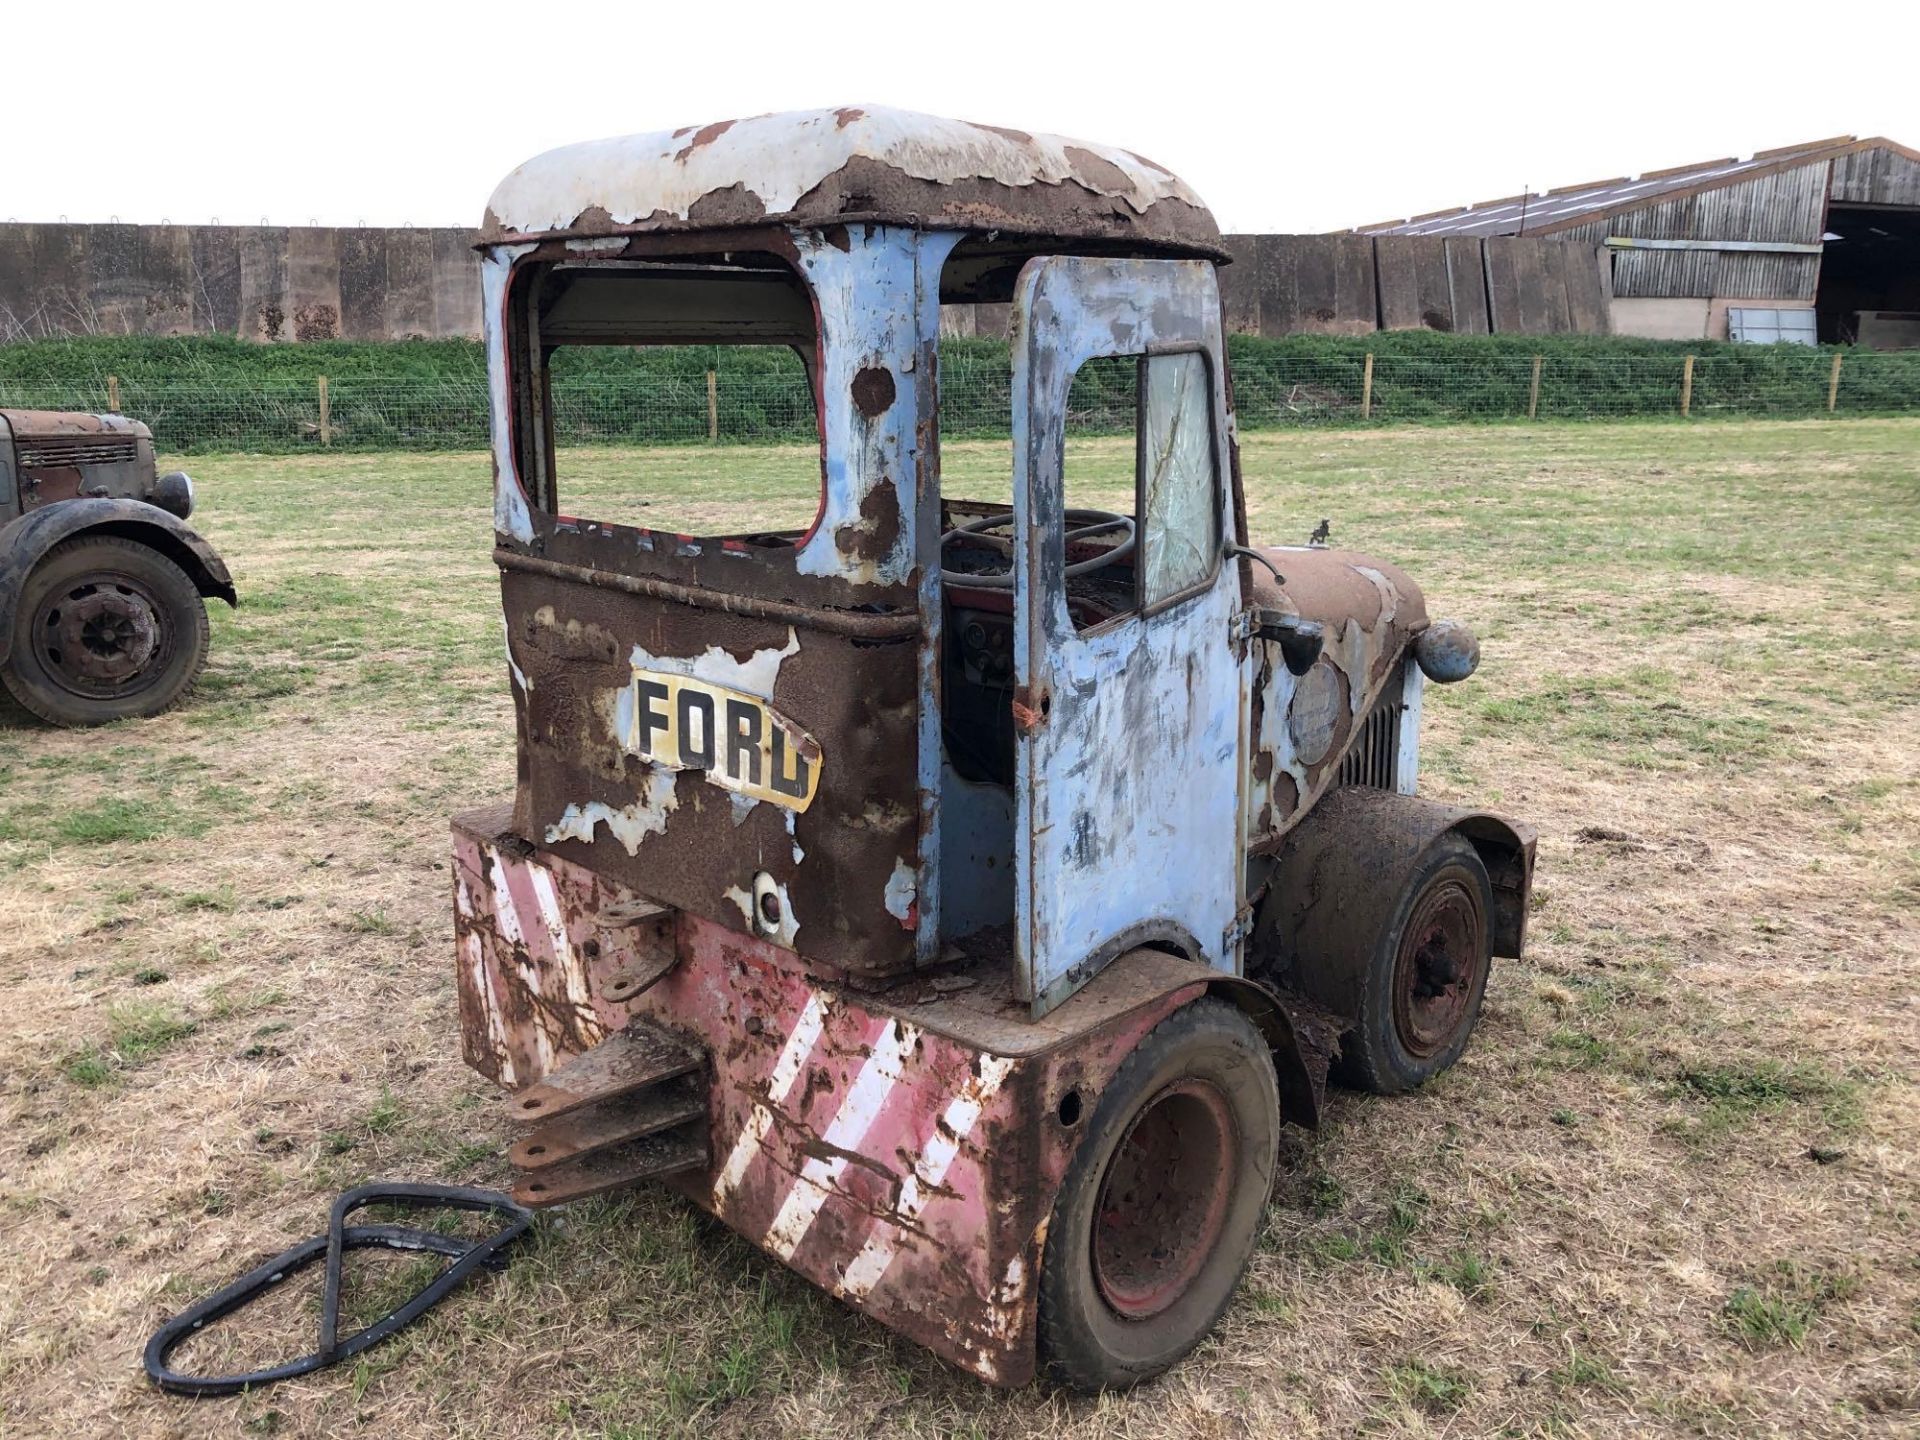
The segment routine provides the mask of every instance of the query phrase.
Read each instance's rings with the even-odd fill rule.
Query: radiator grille
[[[1340,786],[1354,786],[1391,790],[1396,789],[1400,727],[1402,707],[1396,698],[1379,703],[1363,724],[1352,746],[1342,760],[1336,784]]]
[[[74,466],[122,463],[136,460],[138,451],[137,439],[132,436],[83,435],[27,438],[16,441],[16,452],[19,465],[26,469],[57,466]]]

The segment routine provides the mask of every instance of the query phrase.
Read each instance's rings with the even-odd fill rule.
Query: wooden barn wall
[[[1892,150],[1874,149],[1843,156],[1833,161],[1831,195],[1833,202],[1849,204],[1920,206],[1920,162]]]
[[[1824,233],[1828,164],[1824,161],[1699,194],[1665,198],[1645,207],[1558,231],[1558,238],[1596,247],[1610,236],[1650,239],[1721,240],[1816,244]],[[1612,292],[1620,298],[1768,298],[1811,301],[1815,297],[1820,257],[1814,254],[1688,250],[1624,250],[1613,253]]]
[[[1228,329],[1267,337],[1302,333],[1361,335],[1380,330],[1425,329],[1450,333],[1605,334],[1611,329],[1605,271],[1592,248],[1553,237],[1482,240],[1474,237],[1230,235],[1224,239],[1235,260],[1220,273]]]

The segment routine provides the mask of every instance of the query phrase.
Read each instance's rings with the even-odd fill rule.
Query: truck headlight
[[[1474,673],[1480,658],[1479,642],[1471,629],[1462,622],[1448,619],[1435,620],[1414,642],[1415,658],[1425,676],[1434,682],[1444,684],[1462,681]]]
[[[191,479],[185,472],[175,471],[160,477],[155,483],[147,498],[149,503],[184,520],[190,516],[194,507],[194,491]]]

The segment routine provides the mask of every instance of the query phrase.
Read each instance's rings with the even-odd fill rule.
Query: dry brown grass
[[[194,466],[249,606],[217,626],[214,664],[196,707],[151,723],[79,736],[0,719],[0,1434],[760,1435],[1717,1434],[1909,1434],[1920,1420],[1920,1012],[1920,424],[1860,422],[1253,435],[1245,455],[1256,535],[1296,539],[1326,514],[1338,540],[1399,560],[1487,641],[1482,674],[1429,704],[1428,788],[1505,806],[1543,833],[1530,957],[1497,970],[1481,1034],[1455,1073],[1402,1101],[1339,1097],[1324,1133],[1295,1147],[1248,1282],[1213,1342],[1163,1381],[1121,1399],[988,1391],[835,1304],[678,1202],[648,1192],[559,1215],[515,1262],[362,1363],[234,1401],[180,1402],[150,1392],[137,1365],[158,1319],[320,1224],[332,1193],[368,1177],[503,1180],[490,1095],[456,1058],[444,816],[510,786],[511,741],[479,458],[217,459]],[[712,514],[698,450],[583,459],[589,501],[631,463]],[[803,453],[723,451],[723,464],[764,495],[808,474]],[[950,488],[1004,494],[1005,447],[963,445],[949,453]],[[284,1351],[311,1343],[312,1286],[261,1313]],[[257,1339],[208,1338],[201,1359],[267,1358]]]

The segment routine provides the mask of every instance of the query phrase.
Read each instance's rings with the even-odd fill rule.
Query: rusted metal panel
[[[1222,460],[1227,429],[1219,303],[1211,266],[1197,261],[1052,258],[1029,263],[1014,300],[1020,343],[1013,354],[1014,533],[1027,538],[1015,551],[1015,665],[1031,720],[1018,722],[1015,849],[1019,964],[1036,1014],[1061,1002],[1113,955],[1150,939],[1175,945],[1191,956],[1232,973],[1239,957],[1226,943],[1244,881],[1238,780],[1246,703],[1230,623],[1240,604],[1237,569],[1221,565],[1202,589],[1154,613],[1138,611],[1091,632],[1077,632],[1066,599],[1062,460],[1069,388],[1075,371],[1090,358],[1186,348],[1208,355],[1218,535],[1235,530]]]
[[[543,264],[547,250],[512,246],[490,253],[484,271],[495,410],[496,521],[522,752],[518,828],[672,907],[788,944],[838,974],[883,977],[937,956],[938,714],[928,669],[940,652],[937,565],[937,476],[930,467],[938,266],[953,238],[855,225],[835,236],[760,236],[760,246],[786,246],[833,342],[821,345],[817,369],[824,480],[821,512],[810,532],[780,546],[688,537],[600,524],[543,510],[519,473],[511,417],[509,272],[514,259]],[[700,755],[659,751],[679,712],[662,709],[681,687],[708,695],[714,717],[735,718],[717,692],[741,698],[741,723],[759,727],[759,746],[735,752],[736,733],[703,736]],[[775,793],[784,781],[802,784],[804,800]]]
[[[1220,254],[1218,230],[1200,198],[1178,177],[1149,160],[1113,147],[872,106],[775,114],[563,147],[520,165],[494,192],[481,227],[485,244],[531,236],[711,228],[772,222],[811,227],[858,221],[1094,239],[1198,254]]]
[[[91,495],[143,498],[151,491],[156,470],[150,431],[145,425],[122,416],[61,412],[13,410],[2,412],[13,436],[12,449],[20,509],[25,510]]]
[[[1322,625],[1327,639],[1320,657],[1304,676],[1294,676],[1285,664],[1277,641],[1255,641],[1254,728],[1249,765],[1248,843],[1251,849],[1269,849],[1337,783],[1342,763],[1362,736],[1368,716],[1393,699],[1408,709],[1418,704],[1417,681],[1408,698],[1408,648],[1430,623],[1420,588],[1398,568],[1364,554],[1313,547],[1265,547],[1260,550],[1285,580],[1256,565],[1250,604],[1294,614]],[[1394,788],[1412,788],[1418,748],[1397,748]],[[1417,708],[1410,716],[1417,732]]]
[[[630,1009],[596,1011],[600,1031],[637,1013],[711,1052],[706,1164],[666,1182],[811,1281],[980,1377],[1004,1386],[1024,1385],[1034,1373],[1034,1290],[1048,1214],[1082,1126],[1061,1121],[1063,1097],[1075,1092],[1082,1102],[1066,1113],[1089,1115],[1120,1062],[1159,1021],[1206,990],[1206,969],[1155,951],[1132,951],[1044,1021],[1033,1023],[1003,975],[945,987],[918,981],[883,999],[816,983],[779,947],[687,916],[680,930],[681,962]],[[461,1007],[470,1063],[508,1084],[527,1084],[557,1039],[585,1034],[572,1020],[557,1031],[548,1020],[558,1010],[577,1020],[582,1008],[559,997],[594,993],[595,960],[583,944],[606,886],[585,868],[491,831],[499,809],[456,826]],[[566,929],[571,943],[554,948],[556,929]]]

